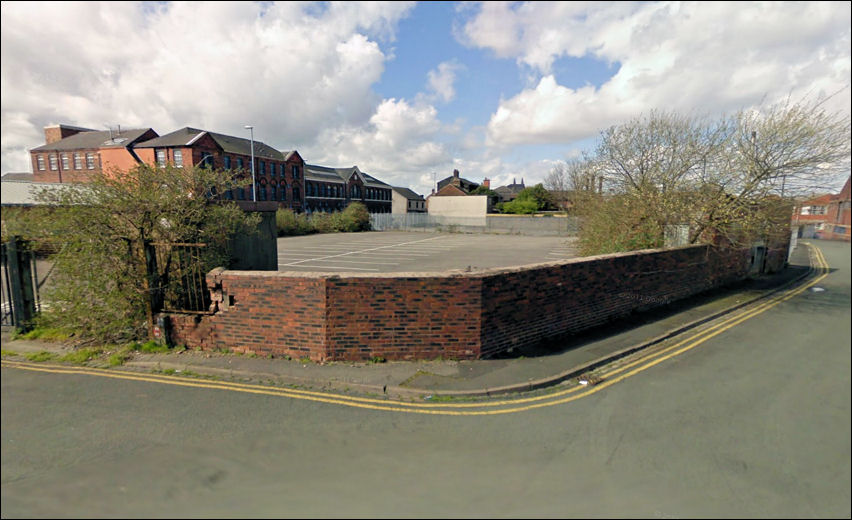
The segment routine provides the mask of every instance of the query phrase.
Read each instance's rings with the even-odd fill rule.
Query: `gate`
[[[18,237],[14,237],[2,245],[1,255],[2,259],[2,291],[2,325],[15,327],[23,332],[32,328],[32,320],[40,310],[39,287],[35,253],[29,249],[27,242]]]
[[[154,313],[161,311],[206,314],[210,312],[211,297],[206,285],[206,273],[204,269],[203,254],[206,247],[204,243],[156,243],[149,243],[145,249],[145,253],[152,298],[152,309]]]

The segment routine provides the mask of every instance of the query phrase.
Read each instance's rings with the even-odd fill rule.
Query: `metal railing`
[[[578,233],[579,221],[574,217],[555,217],[503,215],[488,215],[477,217],[443,216],[426,213],[375,213],[370,215],[372,229],[378,231],[436,231],[486,233],[498,233],[532,235],[574,236]]]
[[[203,243],[164,243],[154,242],[146,253],[148,259],[149,273],[152,278],[152,290],[157,295],[154,313],[160,309],[171,312],[210,314],[211,297],[206,284],[206,273],[204,267],[203,254],[207,245]]]
[[[13,239],[3,243],[0,252],[2,260],[2,270],[0,270],[0,296],[2,302],[2,318],[0,322],[5,326],[13,326],[21,330],[27,330],[31,328],[33,319],[40,310],[39,284],[35,253],[28,248],[26,242],[15,236]]]

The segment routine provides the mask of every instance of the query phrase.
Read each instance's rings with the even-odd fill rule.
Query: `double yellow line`
[[[196,388],[227,390],[251,394],[290,398],[374,410],[438,415],[471,416],[515,413],[567,403],[595,393],[696,347],[708,340],[798,295],[818,283],[828,275],[828,265],[821,251],[817,247],[809,246],[813,279],[802,285],[785,291],[759,304],[663,349],[630,362],[596,374],[601,382],[592,386],[576,386],[563,390],[533,397],[516,399],[466,403],[410,402],[395,402],[381,399],[349,396],[322,392],[218,381],[192,381],[179,376],[170,376],[154,374],[135,374],[111,370],[26,363],[7,360],[2,360],[2,366],[45,373],[91,375],[118,379],[157,383]]]

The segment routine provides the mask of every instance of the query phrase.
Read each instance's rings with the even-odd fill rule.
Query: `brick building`
[[[139,159],[133,148],[140,142],[155,138],[159,135],[151,128],[131,129],[114,129],[101,131],[66,125],[55,125],[44,128],[45,144],[30,150],[33,178],[34,182],[86,182],[93,173],[108,172],[114,168],[125,169],[138,163]]]
[[[237,175],[251,177],[252,140],[188,127],[138,144],[133,147],[142,162],[164,166],[168,163],[177,166],[207,165],[234,171]],[[256,201],[276,201],[281,206],[301,212],[304,208],[305,181],[304,176],[305,166],[304,161],[297,151],[281,152],[262,142],[254,140],[254,148]],[[251,186],[224,193],[224,198],[231,200],[253,200]]]
[[[45,126],[45,144],[30,150],[34,182],[86,182],[93,173],[108,172],[113,168],[128,169],[140,163],[181,166],[207,165],[234,171],[236,175],[251,177],[252,140],[190,127],[185,127],[162,136],[150,128],[99,131],[67,125]],[[342,210],[352,201],[362,202],[371,213],[390,213],[392,206],[392,187],[356,167],[334,168],[306,164],[297,150],[282,152],[256,139],[253,150],[255,165],[255,193],[257,201],[276,201],[278,205],[298,212],[333,211]],[[226,199],[252,201],[253,195],[250,186],[222,194]]]
[[[455,169],[452,176],[443,179],[437,182],[437,191],[429,196],[465,196],[469,194],[479,186],[479,184],[460,177],[459,171]]]
[[[316,165],[305,164],[305,211],[309,213],[318,211],[325,212],[330,212],[344,209],[350,202],[355,201],[363,203],[370,213],[390,213],[392,208],[392,187],[370,175],[363,172],[356,166],[344,168],[335,168]]]
[[[850,231],[852,219],[852,203],[850,195],[850,178],[846,182],[839,194],[828,194],[803,201],[796,206],[792,224],[799,227],[798,236],[804,238],[814,238],[850,241]]]

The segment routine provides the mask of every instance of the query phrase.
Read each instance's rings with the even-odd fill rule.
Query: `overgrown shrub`
[[[295,236],[313,233],[314,231],[306,215],[302,214],[297,214],[292,209],[281,208],[276,211],[276,224],[278,236]]]
[[[367,231],[371,230],[370,215],[365,205],[358,202],[351,202],[343,211],[327,213],[323,212],[317,212],[309,216],[302,214],[297,214],[288,209],[279,209],[276,214],[276,220],[278,236],[291,236],[318,233],[352,232]]]
[[[579,214],[581,223],[579,237],[580,254],[587,256],[645,249],[659,248],[664,246],[664,236],[663,229],[659,223],[647,217],[641,204],[628,196],[621,195],[615,196],[590,198],[586,200]]]
[[[353,202],[343,210],[341,217],[341,231],[351,232],[368,231],[371,229],[371,223],[369,211],[364,204],[357,202]]]
[[[498,204],[498,210],[504,213],[517,214],[531,214],[540,211],[548,211],[557,209],[552,195],[544,188],[542,184],[537,185],[521,190],[513,201]]]
[[[128,170],[116,170],[94,176],[89,183],[69,186],[62,190],[42,190],[35,198],[49,207],[41,214],[37,224],[60,243],[59,251],[50,258],[54,265],[51,281],[42,294],[45,304],[39,323],[43,326],[72,331],[79,340],[119,343],[145,338],[148,330],[151,299],[150,283],[144,251],[156,242],[177,243],[204,243],[203,255],[196,266],[202,273],[229,261],[228,238],[235,234],[255,232],[259,216],[245,213],[236,204],[218,200],[214,195],[245,184],[228,172],[199,167],[194,168],[158,167],[142,164]],[[159,266],[164,280],[170,273]]]

